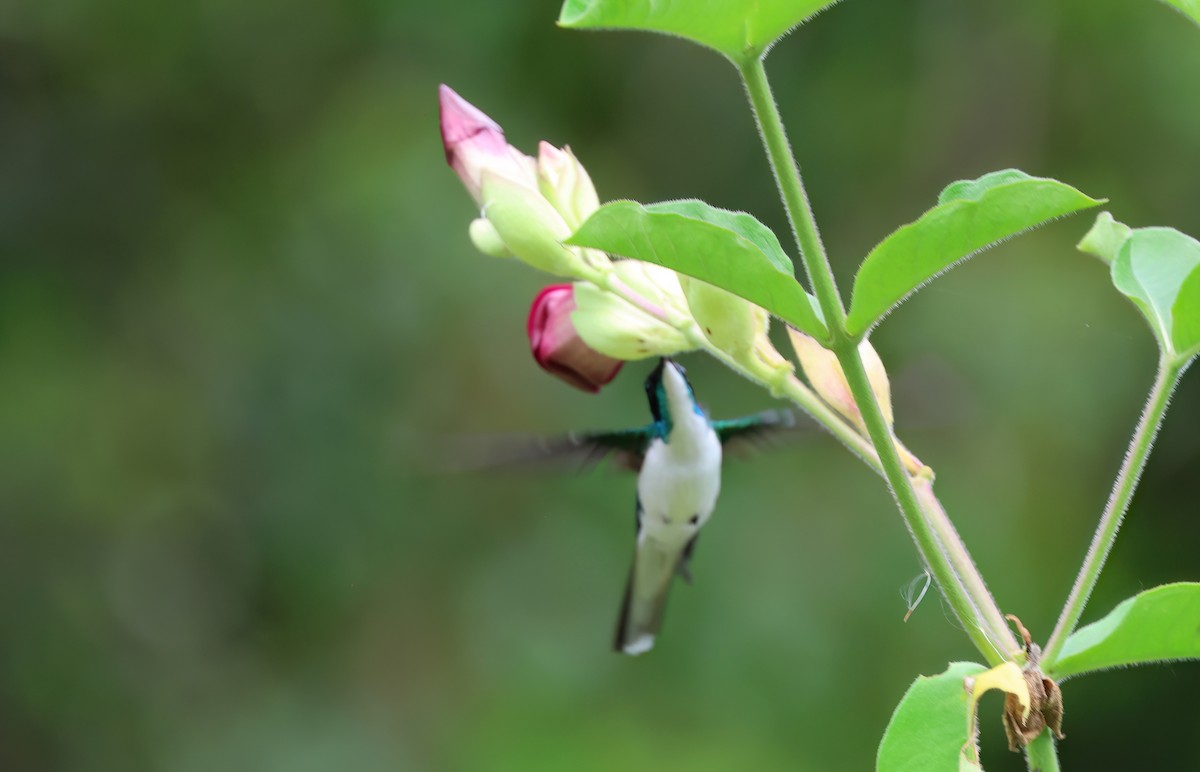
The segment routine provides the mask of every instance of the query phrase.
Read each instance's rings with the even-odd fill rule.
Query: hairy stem
[[[971,573],[978,573],[963,549],[960,561],[953,559],[947,544],[940,538],[929,512],[922,507],[910,478],[905,472],[895,445],[894,437],[873,394],[857,346],[851,342],[836,352],[874,445],[881,459],[887,481],[923,562],[929,569],[965,631],[981,654],[994,666],[1007,659],[1003,649],[1014,650],[1018,647],[1014,639],[1010,646],[1005,638],[1013,638],[1007,628],[997,628],[993,622],[994,618],[1002,618],[990,595],[980,598],[974,597],[959,571],[960,565]],[[953,532],[953,528],[948,519],[943,517],[943,526]],[[955,543],[961,544],[955,533]]]
[[[896,440],[877,403],[856,344],[845,331],[845,312],[837,287],[784,126],[769,85],[761,56],[743,62],[739,69],[806,271],[829,330],[829,345],[837,355],[857,403],[887,481],[921,557],[970,638],[989,663],[997,664],[1005,659],[1004,650],[1017,650],[1017,645],[965,549],[958,549],[958,557],[950,556],[962,544],[940,505],[936,510],[942,517],[936,528],[933,522],[938,516],[923,509],[896,445]]]
[[[1050,672],[1068,636],[1075,630],[1112,547],[1149,455],[1155,438],[1164,418],[1171,395],[1185,366],[1164,357],[1132,438],[1127,452],[1073,587],[1043,653],[1042,660],[1045,669]]]
[[[782,200],[800,252],[800,256],[831,333],[844,327],[845,315],[830,264],[823,245],[796,160],[791,148],[760,57],[755,57],[739,68]]]
[[[1027,764],[1029,772],[1060,772],[1060,767],[1058,761],[1055,742],[1049,730],[1045,730],[1025,748]]]
[[[927,477],[917,477],[913,484],[917,498],[946,555],[966,587],[970,598],[992,600],[992,596],[965,545],[933,490],[932,480]],[[982,625],[994,647],[1002,647],[996,652],[1001,659],[1011,659],[1021,648],[1000,610],[994,602],[977,602]]]

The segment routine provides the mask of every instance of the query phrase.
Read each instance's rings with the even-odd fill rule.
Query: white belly
[[[648,449],[638,481],[638,493],[642,508],[642,538],[650,538],[667,543],[680,543],[688,541],[712,513],[719,492],[722,450],[716,435],[710,430],[687,447],[674,448],[656,439]]]

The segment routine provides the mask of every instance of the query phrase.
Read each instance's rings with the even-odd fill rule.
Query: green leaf
[[[1034,179],[1019,169],[1006,169],[988,173],[974,180],[961,180],[953,182],[946,186],[939,195],[937,204],[943,204],[958,200],[979,200],[984,193],[991,188],[1006,184]]]
[[[1200,351],[1200,268],[1196,268],[1190,273],[1181,286],[1172,309],[1173,322],[1172,337],[1174,345],[1181,357],[1189,358]]]
[[[1161,0],[1166,4],[1174,8],[1183,14],[1196,24],[1200,26],[1200,0]]]
[[[751,215],[743,212],[736,212],[713,207],[702,201],[695,199],[686,199],[648,205],[644,208],[651,213],[673,213],[688,218],[703,221],[735,233],[749,241],[770,260],[777,270],[790,275],[794,275],[794,266],[792,261],[783,249],[777,237],[772,231]]]
[[[985,672],[988,668],[976,663],[959,662],[950,664],[946,671],[936,676],[921,676],[911,685],[894,712],[878,749],[876,767],[877,772],[958,772],[963,749],[967,742],[971,703],[963,679]]]
[[[1123,243],[1132,234],[1132,229],[1122,223],[1115,220],[1109,212],[1101,212],[1090,230],[1077,245],[1078,250],[1096,256],[1109,266],[1115,259]]]
[[[1191,349],[1192,345],[1177,346],[1173,312],[1179,300],[1182,314],[1178,340],[1187,344],[1193,337],[1192,330],[1200,305],[1194,300],[1192,291],[1181,297],[1184,282],[1200,263],[1200,242],[1176,230],[1162,227],[1135,229],[1121,245],[1111,267],[1112,282],[1117,289],[1131,299],[1149,323],[1165,355],[1175,359]]]
[[[1067,639],[1057,660],[1045,666],[1047,675],[1058,680],[1089,672],[1116,667],[1173,660],[1200,658],[1200,583],[1176,583],[1153,588],[1124,601],[1102,619],[1079,629]]]
[[[1065,184],[1052,179],[1032,177],[1018,170],[1003,170],[976,179],[951,183],[939,197],[939,203],[914,222],[901,227],[878,244],[865,259],[856,276],[847,323],[847,330],[854,336],[864,335],[883,316],[926,282],[965,258],[1000,241],[1053,219],[1102,203]]]
[[[716,50],[735,62],[749,61],[757,57],[778,39],[837,0],[606,0],[564,0],[558,24],[568,28],[589,29],[602,28],[653,31],[681,37]]]
[[[660,265],[704,281],[747,299],[821,341],[828,336],[815,301],[794,278],[792,265],[773,233],[749,214],[721,210],[699,201],[687,200],[645,206],[633,201],[619,201],[604,205],[592,215],[566,243],[591,248]]]

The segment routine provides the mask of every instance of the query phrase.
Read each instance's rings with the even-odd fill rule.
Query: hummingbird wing
[[[749,451],[767,449],[780,439],[789,434],[798,434],[806,429],[799,427],[795,412],[785,409],[775,409],[737,418],[711,422],[727,453],[734,455],[742,454]]]
[[[581,459],[581,468],[589,468],[610,455],[618,467],[636,471],[640,470],[644,456],[651,440],[660,434],[660,430],[657,423],[638,428],[612,431],[573,433],[562,439],[570,442]]]
[[[650,650],[661,627],[667,595],[673,578],[680,570],[685,555],[690,553],[694,539],[682,548],[652,539],[639,539],[620,613],[614,644],[615,650],[631,655],[638,655]]]
[[[530,469],[539,470],[560,467],[581,471],[591,468],[606,458],[611,457],[617,467],[634,471],[639,470],[649,442],[659,431],[655,424],[626,430],[574,432],[554,437],[534,436],[515,436],[484,438],[470,438],[468,442],[458,442],[446,455],[454,460],[441,466],[456,472],[470,472],[505,469]]]

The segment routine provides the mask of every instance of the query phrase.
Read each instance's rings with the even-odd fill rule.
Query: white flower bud
[[[676,274],[667,268],[634,260],[623,260],[615,263],[612,270],[614,278],[634,292],[645,305],[639,306],[588,282],[580,282],[575,285],[576,310],[571,317],[579,336],[592,348],[614,359],[635,360],[655,356],[670,356],[694,348],[685,335],[665,321],[669,316],[688,315],[687,306]]]
[[[575,157],[568,146],[561,150],[544,141],[539,144],[537,164],[538,188],[574,231],[599,207],[599,200],[593,184],[586,170]]]

